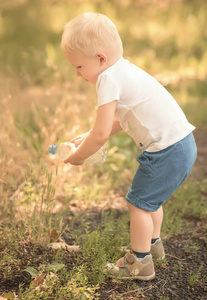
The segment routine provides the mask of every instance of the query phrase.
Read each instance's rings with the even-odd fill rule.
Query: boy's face
[[[81,77],[85,80],[93,84],[96,84],[98,77],[104,70],[104,65],[103,60],[98,54],[94,57],[89,57],[79,52],[72,52],[67,58],[70,64],[76,68],[76,75]]]

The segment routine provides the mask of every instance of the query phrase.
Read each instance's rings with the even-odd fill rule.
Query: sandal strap
[[[128,264],[133,264],[135,262],[135,258],[132,254],[131,252],[127,252],[125,255],[125,256],[118,260],[116,265],[120,268],[125,268],[126,266],[128,270]]]
[[[127,252],[125,256],[127,260],[130,264],[134,263],[136,259],[132,253],[131,252],[130,250],[129,252]]]

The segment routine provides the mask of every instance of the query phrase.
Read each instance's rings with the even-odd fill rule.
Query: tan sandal
[[[161,239],[158,239],[155,243],[151,245],[151,252],[153,259],[154,260],[158,260],[156,261],[163,260],[165,257],[165,253],[163,245]]]
[[[130,279],[147,280],[145,281],[152,280],[155,276],[154,265],[152,260],[152,256],[151,255],[147,255],[144,259],[140,260],[137,259],[131,251],[130,251],[125,254],[125,256],[118,260],[116,264],[112,264],[108,263],[107,265],[107,269],[109,273],[112,277],[118,277],[124,279]]]

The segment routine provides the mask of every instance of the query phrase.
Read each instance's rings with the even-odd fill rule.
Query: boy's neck
[[[115,64],[121,57],[122,59],[122,56],[118,56],[120,57],[116,57],[109,59],[108,60],[108,61],[104,70],[102,71],[104,71]]]

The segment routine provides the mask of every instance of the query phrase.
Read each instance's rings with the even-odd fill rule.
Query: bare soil
[[[198,299],[207,300],[207,220],[204,221],[193,219],[186,221],[190,222],[190,232],[177,235],[165,240],[164,243],[166,254],[166,260],[161,264],[155,266],[156,270],[156,277],[153,281],[147,282],[125,280],[127,281],[117,281],[113,279],[107,279],[100,287],[98,291],[101,300],[114,299],[146,299],[155,300],[159,299],[196,300]],[[16,257],[17,265],[13,266],[14,270],[9,277],[5,280],[0,276],[0,295],[4,292],[14,292],[18,293],[20,282],[23,287],[28,287],[31,281],[30,275],[23,271],[30,261],[31,266],[38,268],[42,261],[50,263],[54,260],[54,256],[58,255],[56,250],[46,248],[40,245],[36,245],[31,242],[22,242],[16,252]],[[195,131],[195,136],[198,148],[198,158],[191,176],[197,180],[206,177],[207,173],[207,130],[201,129]],[[65,261],[67,272],[70,272],[77,263],[81,264],[81,253],[77,253],[65,251]],[[101,218],[101,212],[92,210],[88,217],[92,220],[95,227],[100,224]],[[0,260],[3,253],[5,249],[0,249]],[[68,236],[68,243],[72,242]]]

